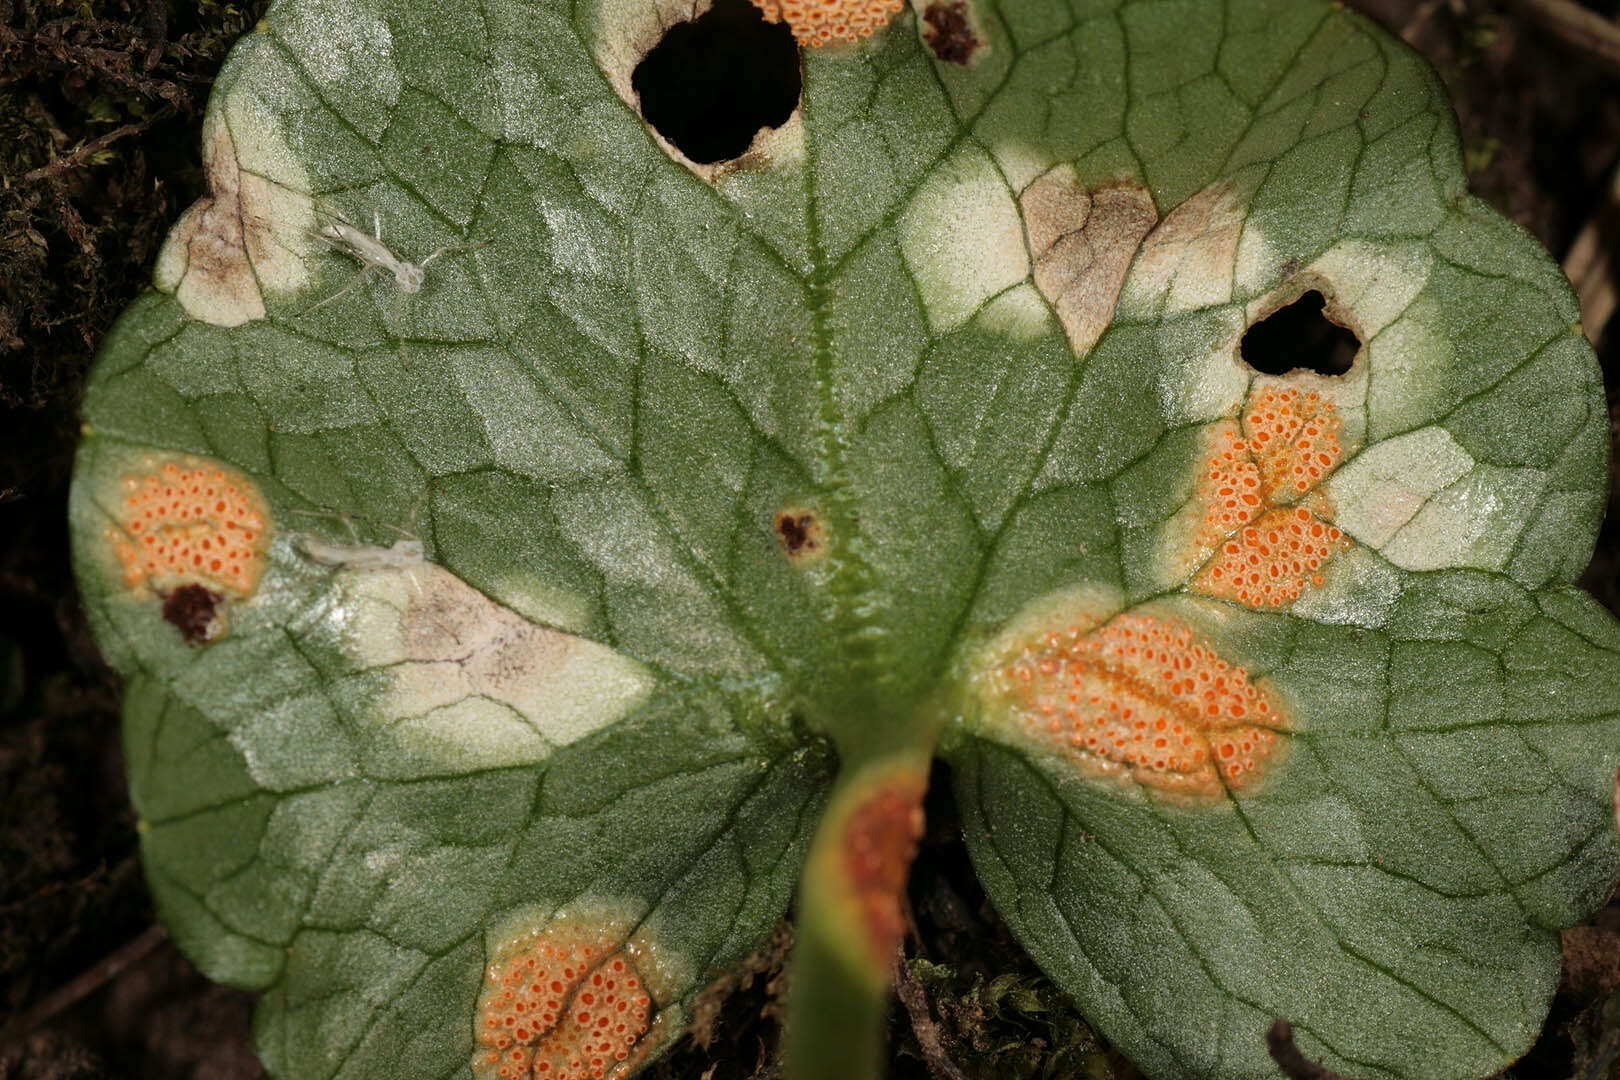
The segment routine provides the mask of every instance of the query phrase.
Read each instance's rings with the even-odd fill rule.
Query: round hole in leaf
[[[1242,360],[1263,374],[1282,375],[1295,370],[1307,370],[1323,375],[1342,375],[1349,371],[1361,344],[1355,333],[1331,320],[1325,312],[1326,299],[1320,291],[1311,290],[1254,324],[1246,331],[1240,346]]]
[[[799,100],[801,85],[798,50],[787,23],[766,23],[761,10],[745,0],[719,0],[697,19],[674,24],[633,70],[632,81],[645,120],[695,164],[710,164],[741,156],[760,129],[778,127],[790,117]]]

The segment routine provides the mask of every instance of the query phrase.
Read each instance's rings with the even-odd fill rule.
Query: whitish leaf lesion
[[[447,569],[424,559],[419,541],[405,540],[388,548],[320,543],[303,549],[303,558],[333,570],[333,589],[315,609],[311,630],[333,639],[359,672],[381,680],[365,706],[372,726],[390,732],[394,746],[373,764],[382,771],[467,770],[535,762],[628,714],[651,695],[657,680],[644,666],[601,643],[532,622],[480,592]]]
[[[211,113],[204,129],[204,156],[210,192],[185,211],[167,238],[153,273],[157,289],[172,294],[190,317],[216,326],[233,327],[266,317],[265,292],[287,294],[306,286],[310,276],[305,260],[315,219],[305,174],[262,112],[229,99]],[[266,168],[267,172],[249,171],[255,165]]]

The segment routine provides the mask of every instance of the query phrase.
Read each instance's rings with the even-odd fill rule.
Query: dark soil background
[[[251,1049],[252,996],[209,984],[157,930],[140,871],[119,743],[117,679],[99,658],[80,611],[68,562],[64,511],[82,382],[93,353],[119,310],[147,283],[159,244],[176,215],[202,192],[198,128],[213,75],[232,41],[262,13],[265,0],[0,0],[0,482],[0,1080],[99,1077],[228,1080],[263,1076]],[[1549,0],[1357,0],[1353,3],[1425,53],[1445,78],[1459,111],[1474,190],[1533,233],[1561,260],[1587,231],[1574,260],[1594,336],[1604,320],[1603,275],[1586,273],[1583,253],[1620,252],[1620,210],[1610,189],[1620,157],[1620,48],[1603,49],[1603,34],[1548,31]],[[930,801],[930,826],[910,891],[915,927],[893,1028],[893,1076],[910,1079],[1132,1077],[1020,952],[976,886],[941,775]],[[1565,932],[1566,977],[1541,1042],[1508,1075],[1519,1078],[1620,1077],[1620,905],[1612,904],[1589,925]],[[741,977],[711,991],[694,1039],[655,1069],[655,1076],[728,1080],[772,1076],[786,930]],[[1620,516],[1610,515],[1585,584],[1614,611],[1620,604]],[[1598,337],[1613,408],[1620,377],[1620,330]],[[1590,5],[1612,20],[1616,3]]]

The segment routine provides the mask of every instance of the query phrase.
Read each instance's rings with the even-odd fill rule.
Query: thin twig
[[[125,970],[142,959],[166,939],[166,932],[160,924],[154,924],[140,935],[26,1011],[15,1016],[0,1029],[0,1050],[19,1042],[50,1019],[115,979]]]
[[[124,138],[144,131],[152,125],[173,115],[175,111],[173,105],[164,105],[143,120],[129,123],[86,142],[75,150],[25,174],[20,178],[24,183],[56,176],[73,168],[87,157]]]
[[[1292,1025],[1286,1020],[1278,1018],[1267,1033],[1266,1039],[1270,1055],[1281,1071],[1292,1080],[1345,1080],[1347,1079],[1308,1059],[1294,1042]]]
[[[1614,244],[1620,240],[1620,167],[1617,167],[1600,202],[1581,229],[1563,261],[1562,268],[1574,287],[1579,301],[1584,332],[1594,344],[1598,341],[1615,310],[1620,294],[1620,266],[1615,265]]]
[[[1601,65],[1611,74],[1620,76],[1620,25],[1570,0],[1509,0],[1510,5],[1568,47]]]
[[[925,1063],[934,1080],[968,1080],[961,1069],[951,1061],[942,1044],[937,1025],[931,1016],[925,992],[913,976],[902,955],[896,965],[896,993],[906,1010]]]

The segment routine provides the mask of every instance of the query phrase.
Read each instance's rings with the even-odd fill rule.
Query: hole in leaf
[[[761,10],[746,0],[716,0],[712,8],[696,19],[673,25],[633,70],[631,81],[645,119],[657,132],[697,164],[709,164],[741,156],[761,128],[777,128],[790,117],[799,100],[801,85],[798,48],[787,23],[766,23]]]
[[[1325,313],[1326,299],[1320,291],[1312,290],[1249,327],[1241,342],[1240,349],[1244,363],[1265,374],[1280,375],[1302,369],[1325,375],[1342,375],[1349,371],[1361,343],[1352,331],[1330,320]]]

